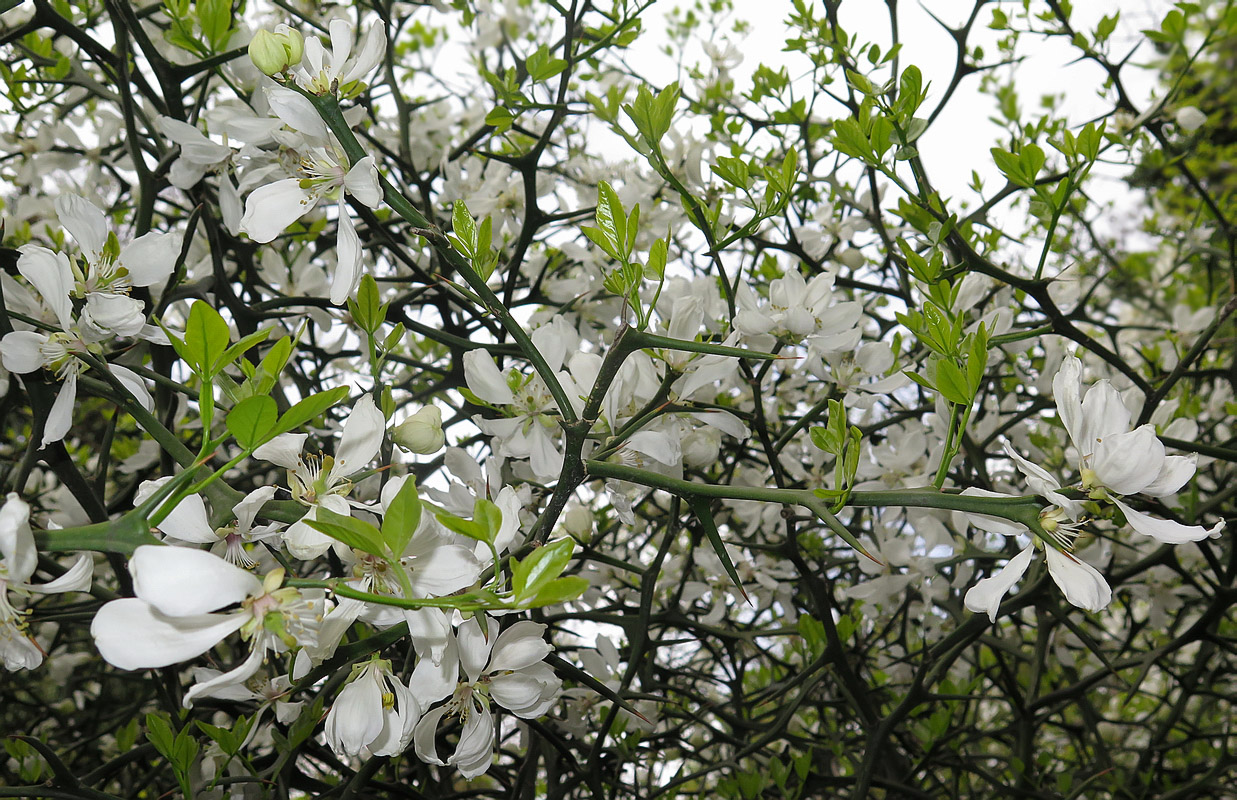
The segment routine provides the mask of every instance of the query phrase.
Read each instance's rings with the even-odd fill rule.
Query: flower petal
[[[1176,493],[1192,478],[1197,468],[1197,456],[1166,456],[1164,460],[1159,473],[1153,482],[1141,490],[1143,494],[1154,497],[1166,497]]]
[[[34,331],[12,331],[0,339],[0,358],[5,369],[18,374],[24,374],[36,371],[44,366],[44,359],[40,347],[48,342],[48,336]]]
[[[135,286],[144,287],[163,282],[169,278],[174,268],[181,249],[182,242],[180,233],[166,233],[150,232],[135,239],[124,247],[120,256],[120,261],[128,271],[131,283]]]
[[[23,584],[33,573],[37,564],[38,555],[29,521],[30,506],[15,493],[10,491],[0,512],[0,558],[4,562],[7,580]]]
[[[245,205],[245,213],[240,222],[240,230],[256,242],[263,243],[270,242],[290,225],[312,209],[318,200],[307,190],[301,187],[299,179],[289,178],[261,186],[248,195]]]
[[[76,401],[77,375],[70,372],[65,378],[63,385],[54,402],[49,412],[45,423],[42,441],[43,447],[62,440],[72,426],[72,414]]]
[[[75,194],[60,194],[55,201],[55,208],[61,224],[72,236],[87,257],[88,262],[97,262],[107,240],[108,230],[103,212],[87,200]]]
[[[263,663],[266,649],[256,641],[254,646],[247,658],[234,669],[203,682],[196,684],[187,692],[182,700],[182,705],[186,708],[190,708],[197,697],[209,695],[221,687],[237,685],[242,684],[257,673]]]
[[[963,603],[968,610],[987,613],[991,621],[995,622],[997,612],[1003,598],[1025,573],[1034,553],[1034,545],[1030,545],[1009,561],[996,575],[981,580],[966,593]]]
[[[93,559],[88,553],[82,553],[68,570],[59,577],[45,584],[33,585],[26,587],[30,590],[45,594],[61,593],[77,591],[88,591],[92,583],[93,571]]]
[[[128,566],[133,577],[135,594],[164,614],[174,617],[189,616],[209,612],[260,594],[262,590],[262,582],[251,574],[206,551],[183,547],[144,545],[136,548]]]
[[[486,402],[498,405],[514,403],[515,397],[504,376],[498,369],[491,355],[483,347],[466,352],[463,357],[465,377],[469,390],[480,399]]]
[[[1199,541],[1216,533],[1224,527],[1223,521],[1209,529],[1198,526],[1187,526],[1170,520],[1155,518],[1137,511],[1120,500],[1112,498],[1112,500],[1122,512],[1130,526],[1135,532],[1151,537],[1160,542],[1167,544],[1180,544],[1188,542]]]
[[[328,139],[328,132],[325,124],[311,102],[304,96],[294,91],[281,87],[269,87],[266,91],[270,108],[288,127],[314,139],[323,140]]]
[[[1165,448],[1157,437],[1153,425],[1146,424],[1132,431],[1113,434],[1097,438],[1090,466],[1101,484],[1117,494],[1124,495],[1136,493],[1153,484],[1161,473],[1165,456]]]
[[[332,282],[330,297],[331,303],[342,306],[355,291],[360,281],[362,273],[361,267],[362,255],[361,243],[356,231],[346,203],[341,197],[338,208],[336,255],[336,267]]]
[[[336,469],[340,475],[351,475],[361,470],[369,464],[378,453],[385,433],[385,418],[374,402],[372,395],[366,393],[356,402],[350,415],[344,424],[339,445],[335,455]]]
[[[245,624],[247,617],[242,614],[206,614],[184,617],[169,617],[160,613],[152,606],[137,598],[124,598],[106,603],[96,614],[91,626],[91,632],[98,650],[105,660],[118,668],[130,670],[168,666],[200,655]]]
[[[970,512],[965,512],[963,515],[972,526],[982,530],[1007,536],[1014,536],[1029,532],[1027,527],[1019,523],[1000,517]],[[1011,495],[973,487],[962,490],[961,495],[992,498],[1013,498]]]
[[[1079,438],[1074,441],[1083,456],[1091,454],[1099,441],[1129,431],[1131,415],[1116,389],[1106,380],[1100,380],[1089,388],[1082,402]]]
[[[526,620],[516,623],[501,633],[495,642],[490,658],[489,672],[497,672],[507,670],[521,670],[543,660],[553,649],[543,638],[547,625]]]
[[[1046,558],[1050,574],[1069,602],[1078,607],[1093,612],[1101,610],[1108,605],[1111,599],[1111,589],[1104,578],[1095,568],[1075,557],[1048,546],[1046,550]]]
[[[44,301],[54,312],[63,330],[67,331],[72,327],[73,315],[70,296],[75,284],[70,263],[66,255],[62,253],[55,253],[46,248],[34,245],[26,245],[21,248],[21,255],[18,260],[17,267],[20,274],[37,290]]]
[[[306,433],[284,433],[255,449],[253,455],[257,458],[271,462],[286,469],[294,470],[298,467],[305,440],[309,437]]]
[[[457,636],[459,660],[471,682],[475,682],[480,679],[485,670],[495,639],[495,630],[497,623],[494,619],[487,618],[488,639],[482,632],[475,616],[467,620],[459,626]]]
[[[347,192],[369,208],[377,208],[382,199],[383,195],[378,172],[372,156],[366,156],[351,167],[344,177],[344,187]]]
[[[414,749],[418,757],[425,763],[439,765],[446,764],[438,756],[436,747],[437,729],[439,722],[447,710],[447,705],[442,705],[426,713],[415,726],[413,736]]]

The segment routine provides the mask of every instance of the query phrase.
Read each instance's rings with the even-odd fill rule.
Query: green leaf
[[[207,378],[212,377],[217,371],[217,365],[227,348],[230,340],[230,332],[227,324],[215,309],[205,302],[197,300],[190,309],[184,340],[185,358],[200,376]]]
[[[217,372],[237,360],[241,355],[267,338],[274,328],[264,328],[248,335],[226,349],[220,357],[215,370]]]
[[[627,251],[626,213],[615,191],[606,181],[600,181],[598,187],[598,197],[595,217],[598,228],[611,244],[614,257],[623,259]]]
[[[656,239],[650,247],[649,257],[644,271],[645,277],[654,278],[660,281],[664,279],[668,252],[668,237],[664,239]]]
[[[285,336],[279,339],[270,349],[260,362],[258,367],[257,394],[268,394],[289,360],[292,350],[291,337]]]
[[[476,224],[463,200],[459,200],[453,206],[452,215],[453,234],[449,238],[461,254],[471,258],[475,255],[477,244],[477,228]]]
[[[377,282],[371,274],[365,273],[361,279],[357,292],[355,301],[349,297],[347,304],[354,320],[361,329],[367,333],[372,334],[379,328],[384,321],[386,306],[381,303]]]
[[[530,602],[523,604],[529,607],[541,607],[560,603],[577,598],[589,588],[589,582],[586,578],[579,576],[563,576],[550,581],[542,585]]]
[[[473,520],[468,520],[445,512],[435,515],[440,524],[452,531],[468,538],[483,542],[488,542],[487,532],[483,525]]]
[[[746,601],[751,602],[743,586],[736,569],[729,555],[710,511],[708,501],[698,497],[688,498],[688,503],[693,513],[700,522],[706,537],[722,564],[725,571]]]
[[[517,603],[539,593],[544,584],[560,576],[563,570],[569,562],[576,543],[570,538],[563,538],[535,549],[527,558],[520,562],[516,562],[512,569],[512,585]]]
[[[383,537],[378,528],[367,522],[335,513],[324,507],[318,505],[316,513],[317,518],[304,520],[310,527],[350,547],[381,558],[385,558]]]
[[[951,360],[941,360],[937,365],[937,387],[943,397],[950,402],[961,405],[968,405],[974,397],[968,391],[967,380],[956,363]]]
[[[484,498],[479,498],[474,502],[473,521],[485,531],[485,541],[493,543],[502,525],[503,518],[501,509],[493,502]]]
[[[621,258],[618,249],[617,242],[603,231],[589,226],[582,226],[581,230],[587,238],[600,248],[604,252],[611,257],[617,260]]]
[[[253,450],[270,439],[279,417],[276,403],[270,396],[261,395],[247,398],[236,405],[226,418],[226,426],[241,446],[247,450]]]
[[[348,397],[349,393],[348,387],[342,386],[326,391],[317,393],[298,402],[280,416],[274,431],[272,437],[291,431],[312,420]]]
[[[422,506],[413,477],[409,476],[391,501],[382,519],[381,534],[391,554],[398,559],[402,555],[420,523],[422,514]]]
[[[516,116],[509,110],[502,106],[497,106],[488,112],[485,117],[485,124],[494,127],[497,133],[503,133],[508,130],[513,126]]]

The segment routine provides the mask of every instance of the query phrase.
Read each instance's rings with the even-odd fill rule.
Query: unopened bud
[[[587,508],[577,505],[571,505],[563,515],[564,527],[570,535],[578,541],[585,543],[591,540],[594,521],[593,513]]]
[[[442,419],[441,412],[436,406],[430,405],[421,409],[391,431],[392,440],[398,446],[413,453],[424,454],[433,454],[445,445],[445,436],[441,424]]]
[[[1176,111],[1174,117],[1176,123],[1184,131],[1188,133],[1192,133],[1204,124],[1207,120],[1207,116],[1195,106],[1185,106]]]
[[[285,25],[279,25],[274,32],[261,29],[256,32],[249,45],[248,51],[252,61],[259,70],[270,77],[279,74],[299,64],[302,58],[304,40],[300,32]]]

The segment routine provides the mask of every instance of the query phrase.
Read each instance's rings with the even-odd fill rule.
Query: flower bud
[[[1192,133],[1200,127],[1206,122],[1207,116],[1195,106],[1185,106],[1176,111],[1174,117],[1176,123],[1181,129],[1187,133]]]
[[[274,32],[261,29],[256,32],[249,45],[248,51],[252,61],[259,70],[270,77],[284,72],[300,63],[303,53],[303,38],[299,31],[292,29],[285,25],[279,25]]]
[[[578,541],[586,543],[591,540],[593,531],[594,519],[592,512],[588,508],[573,504],[567,508],[563,515],[564,526],[568,533]]]
[[[424,454],[433,454],[445,445],[445,436],[441,426],[441,411],[435,406],[431,405],[421,409],[391,431],[392,440],[398,446],[413,453]]]

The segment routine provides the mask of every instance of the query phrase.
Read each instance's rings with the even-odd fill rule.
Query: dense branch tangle
[[[1159,107],[1140,108],[1127,80],[1135,62],[1106,22],[1082,21],[1067,5],[932,7],[957,57],[930,85],[897,48],[920,18],[888,1],[891,38],[847,29],[849,3],[788,3],[788,64],[742,71],[728,4],[662,19],[639,3],[357,4],[335,9],[356,58],[375,23],[387,36],[369,74],[316,85],[259,76],[245,50],[253,31],[283,22],[307,35],[337,35],[318,9],[230,7],[225,3],[69,7],[39,0],[6,21],[5,248],[31,244],[82,254],[54,200],[72,192],[101,208],[121,247],[148,231],[185,237],[162,280],[126,289],[148,320],[184,333],[195,301],[213,307],[251,349],[213,376],[149,336],[100,336],[85,355],[69,434],[42,445],[64,377],[53,365],[9,377],[0,478],[33,507],[41,582],[65,572],[71,549],[100,551],[91,594],[30,595],[18,602],[48,659],[39,670],[11,673],[0,690],[0,728],[12,733],[0,796],[133,797],[241,786],[254,797],[1220,797],[1235,791],[1230,737],[1237,554],[1228,536],[1173,546],[1133,532],[1103,489],[1155,518],[1193,526],[1233,517],[1233,290],[1233,193],[1193,152],[1231,139],[1231,113],[1188,131],[1181,110],[1232,46],[1234,13],[1218,1],[1143,25],[1166,64]],[[252,394],[269,397],[279,419],[337,390],[294,429],[310,436],[303,452],[338,455],[370,400],[390,432],[375,455],[344,477],[359,530],[390,534],[392,479],[412,475],[426,515],[450,516],[436,531],[458,548],[499,505],[514,538],[497,558],[469,540],[475,582],[387,603],[519,611],[487,622],[506,634],[524,617],[546,624],[550,668],[568,689],[545,713],[518,718],[493,705],[496,758],[471,782],[419,754],[342,756],[322,722],[378,656],[417,693],[429,641],[371,607],[330,653],[290,679],[286,696],[204,696],[182,711],[194,664],[226,670],[247,658],[250,640],[227,639],[195,661],[134,673],[105,666],[87,630],[102,605],[137,592],[124,559],[152,539],[143,514],[175,532],[141,483],[182,474],[160,492],[204,495],[212,527],[236,526],[239,500],[269,485],[255,524],[296,524],[310,503],[270,461],[255,457],[232,413]],[[1195,477],[1176,495],[1096,488],[1052,381],[1070,351],[1082,357],[1086,387],[1110,379],[1137,424],[1151,422],[1172,451],[1200,455]],[[1089,129],[1057,108],[1019,109],[1020,65],[1042,41],[1060,37],[1106,72],[1108,105]],[[966,608],[967,591],[1024,549],[1035,542],[1096,566],[1114,595],[1096,614],[1078,609],[1039,560],[989,617]],[[368,562],[353,540],[302,559],[286,546],[287,530],[245,546],[265,571],[281,565],[299,588],[381,603],[379,588],[344,586]],[[1145,241],[1113,236],[1124,222],[1093,197],[1101,164],[1136,163],[1157,209]],[[513,599],[515,574],[568,535],[577,541],[564,575],[588,579],[584,594],[534,609]],[[1000,154],[947,152],[936,134],[966,91],[996,98]],[[6,249],[3,333],[58,330],[53,301]],[[262,214],[252,193],[291,176],[319,207],[258,244]],[[432,404],[454,449],[407,455],[394,427]],[[633,41],[659,34],[673,42],[680,84],[631,53]],[[159,742],[153,712],[199,748],[182,769]],[[1066,488],[1057,500],[1016,471],[1005,441]],[[370,282],[342,286],[351,307],[333,296],[348,265],[350,227]],[[258,718],[255,738],[202,768],[228,740],[198,722],[238,731]],[[445,758],[467,727],[449,715],[429,737]],[[983,533],[980,513],[1022,526],[1021,539]],[[151,391],[148,408],[108,365],[130,368]],[[342,176],[369,157],[376,197]],[[1085,501],[1084,538],[1052,511]],[[280,677],[287,659],[275,645],[257,679]],[[287,333],[287,355],[265,385],[260,372]],[[73,319],[83,319],[93,287],[71,298]],[[974,168],[987,183],[950,194]],[[209,133],[212,150],[175,123]]]

